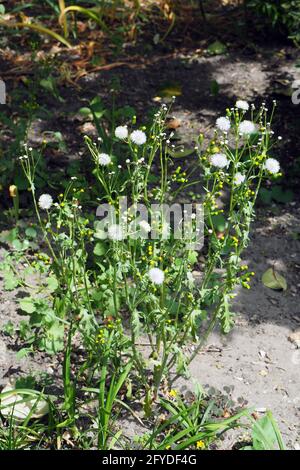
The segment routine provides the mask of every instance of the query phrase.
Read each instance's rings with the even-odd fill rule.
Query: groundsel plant
[[[271,126],[275,103],[270,113],[264,103],[258,111],[245,101],[239,100],[234,107],[218,118],[213,139],[207,145],[203,135],[198,136],[195,150],[197,158],[191,168],[183,172],[184,157],[177,163],[180,156],[172,142],[172,135],[164,125],[170,109],[164,104],[156,114],[152,126],[138,128],[120,124],[113,130],[110,154],[103,151],[100,138],[96,143],[86,136],[85,141],[94,166],[93,172],[98,195],[98,209],[91,214],[91,205],[83,208],[81,201],[82,191],[71,179],[64,193],[57,196],[41,195],[37,198],[34,183],[36,163],[29,148],[20,160],[29,182],[37,215],[52,257],[52,270],[57,279],[57,289],[52,293],[55,316],[63,329],[66,344],[64,370],[65,400],[70,416],[74,408],[76,388],[82,369],[78,370],[78,378],[71,377],[71,351],[74,346],[74,335],[81,337],[88,357],[84,370],[89,370],[90,377],[102,370],[101,357],[107,357],[107,348],[109,343],[111,373],[119,375],[132,362],[130,374],[134,383],[142,383],[145,408],[150,412],[152,403],[158,396],[162,382],[166,380],[170,384],[179,375],[188,373],[188,365],[202,347],[218,322],[225,333],[231,329],[235,319],[230,307],[237,285],[249,289],[252,272],[242,263],[241,256],[249,241],[250,224],[255,215],[254,208],[262,180],[280,175],[279,162],[271,155],[273,132]],[[197,197],[204,216],[204,246],[201,252],[193,244],[200,212],[189,210],[181,203],[188,199],[188,188],[201,182],[204,190]],[[191,342],[195,344],[192,355],[186,351]],[[189,212],[189,225],[184,225],[185,212]],[[128,202],[124,210],[121,201],[125,196]],[[205,263],[199,264],[200,253]],[[175,214],[184,207],[179,218]],[[169,214],[174,213],[174,224]],[[186,235],[183,227],[189,227]]]

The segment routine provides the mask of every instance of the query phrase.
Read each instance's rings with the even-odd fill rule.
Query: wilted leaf
[[[11,416],[18,420],[23,420],[29,417],[37,419],[42,417],[49,413],[49,407],[48,402],[41,398],[41,394],[34,390],[26,390],[26,393],[20,391],[17,394],[16,381],[13,379],[5,386],[1,392],[1,415],[8,419]],[[4,398],[2,394],[6,394]]]
[[[293,343],[298,347],[296,348],[300,348],[300,329],[292,333],[288,336],[288,340]]]
[[[262,281],[265,286],[274,290],[286,290],[287,288],[287,283],[286,279],[272,268],[270,268],[263,274],[262,278]]]
[[[173,130],[178,128],[179,126],[180,128],[181,122],[180,120],[176,118],[171,118],[173,119],[168,120],[166,124],[166,127],[169,129],[173,129]]]
[[[182,87],[180,83],[176,82],[169,82],[162,86],[158,93],[158,96],[166,98],[171,98],[174,96],[181,96],[182,94]]]
[[[177,151],[175,151],[171,150],[168,146],[167,150],[168,154],[174,158],[184,158],[193,154],[195,150],[193,149],[189,149]]]

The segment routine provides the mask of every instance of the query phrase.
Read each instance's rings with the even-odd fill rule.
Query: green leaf
[[[20,251],[26,250],[29,246],[29,241],[25,239],[23,242],[17,239],[15,240],[13,240],[12,245],[15,250]]]
[[[133,332],[136,337],[138,337],[140,330],[140,325],[141,327],[139,313],[136,309],[132,312],[132,316],[131,320]]]
[[[0,234],[0,241],[4,243],[8,243],[11,244],[14,240],[18,239],[18,230],[19,229],[15,228],[9,231],[2,231]]]
[[[57,277],[51,276],[47,279],[47,286],[50,293],[54,292],[58,287],[58,282],[56,278]]]
[[[48,329],[46,338],[44,339],[43,344],[45,351],[49,353],[49,354],[53,354],[58,352],[62,350],[64,346],[64,325],[58,323],[58,322],[56,323],[55,323]]]
[[[28,238],[36,238],[37,234],[37,231],[32,227],[28,227],[27,229],[26,227],[25,233]]]
[[[48,91],[52,93],[55,93],[55,83],[53,77],[52,78],[51,76],[46,79],[42,79],[40,82],[40,86],[44,88],[47,92]]]
[[[16,358],[19,360],[25,357],[27,357],[30,352],[32,352],[32,349],[30,348],[23,348],[19,350],[16,354]]]
[[[90,106],[90,107],[92,111],[97,119],[101,119],[107,110],[105,108],[100,97],[96,97],[91,101]]]
[[[28,28],[38,32],[39,33],[48,35],[52,37],[56,40],[62,43],[68,47],[69,48],[71,48],[71,44],[64,38],[60,35],[53,31],[47,28],[46,28],[39,24],[24,22],[12,22],[5,20],[1,20],[0,18],[0,25],[3,26],[11,28]]]
[[[18,280],[15,275],[12,271],[7,271],[3,273],[4,285],[5,290],[9,291],[13,290],[17,287],[19,283]]]
[[[262,281],[265,286],[271,289],[276,290],[287,290],[287,283],[286,279],[272,268],[270,268],[263,274],[262,279]]]
[[[218,95],[220,88],[220,87],[217,81],[216,80],[212,80],[210,84],[210,91],[213,96],[214,96]]]
[[[107,252],[105,244],[100,242],[97,242],[94,248],[93,253],[97,256],[102,256]]]
[[[265,188],[261,188],[259,192],[259,196],[262,202],[267,205],[271,204],[272,200],[272,191]]]
[[[188,255],[188,259],[189,263],[191,263],[193,265],[197,262],[198,258],[198,253],[195,251],[189,251]]]
[[[19,301],[19,305],[21,309],[22,310],[27,313],[30,314],[36,311],[36,308],[34,303],[34,299],[30,298],[32,297],[26,297],[28,298],[24,298]]]
[[[90,108],[88,107],[83,107],[79,109],[79,113],[83,116],[85,117],[92,118],[92,113]]]
[[[285,446],[282,439],[278,426],[272,415],[272,413],[268,411],[266,415],[254,423],[252,430],[253,446],[254,450],[275,450],[279,447],[280,450],[285,450]]]
[[[283,203],[287,203],[292,202],[294,198],[294,194],[292,190],[283,190],[282,186],[276,185],[272,188],[272,197],[276,202]]]
[[[227,49],[226,45],[220,42],[220,41],[216,41],[214,42],[208,46],[207,51],[208,54],[211,55],[220,55],[226,53]]]
[[[224,232],[226,228],[227,223],[225,217],[222,215],[214,215],[216,216],[212,216],[213,226],[214,224],[215,229],[219,232]]]

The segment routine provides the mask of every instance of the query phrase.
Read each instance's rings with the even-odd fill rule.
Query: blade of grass
[[[91,19],[97,23],[104,31],[108,32],[108,28],[104,22],[97,13],[95,13],[92,9],[88,9],[80,6],[72,5],[67,7],[61,12],[61,13],[59,17],[59,23],[63,25],[64,19],[69,12],[77,12],[89,17]]]
[[[0,26],[4,26],[10,28],[28,28],[38,32],[38,33],[45,34],[52,37],[63,44],[69,48],[71,48],[72,47],[70,43],[60,35],[57,33],[41,25],[35,23],[11,22],[0,20]]]

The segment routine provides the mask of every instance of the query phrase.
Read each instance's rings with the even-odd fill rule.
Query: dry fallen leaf
[[[1,399],[1,413],[3,417],[8,418],[11,416],[18,420],[24,420],[30,415],[32,419],[38,419],[49,413],[49,406],[47,402],[43,399],[39,398],[38,394],[36,395],[29,395],[21,392],[17,392],[16,385],[16,381],[12,378],[3,389],[0,394],[3,394],[8,392],[12,392],[12,393]],[[34,411],[32,412],[33,407]]]
[[[268,375],[268,372],[267,371],[263,369],[263,370],[260,371],[259,374],[264,377]]]
[[[262,281],[265,286],[271,289],[276,290],[287,290],[287,283],[286,279],[272,268],[270,268],[263,274],[262,279]]]
[[[168,129],[172,129],[174,130],[181,126],[181,122],[180,120],[176,118],[172,118],[167,121],[166,126]]]
[[[288,340],[297,346],[297,348],[300,348],[300,330],[296,330],[296,331],[292,333],[288,336]]]

